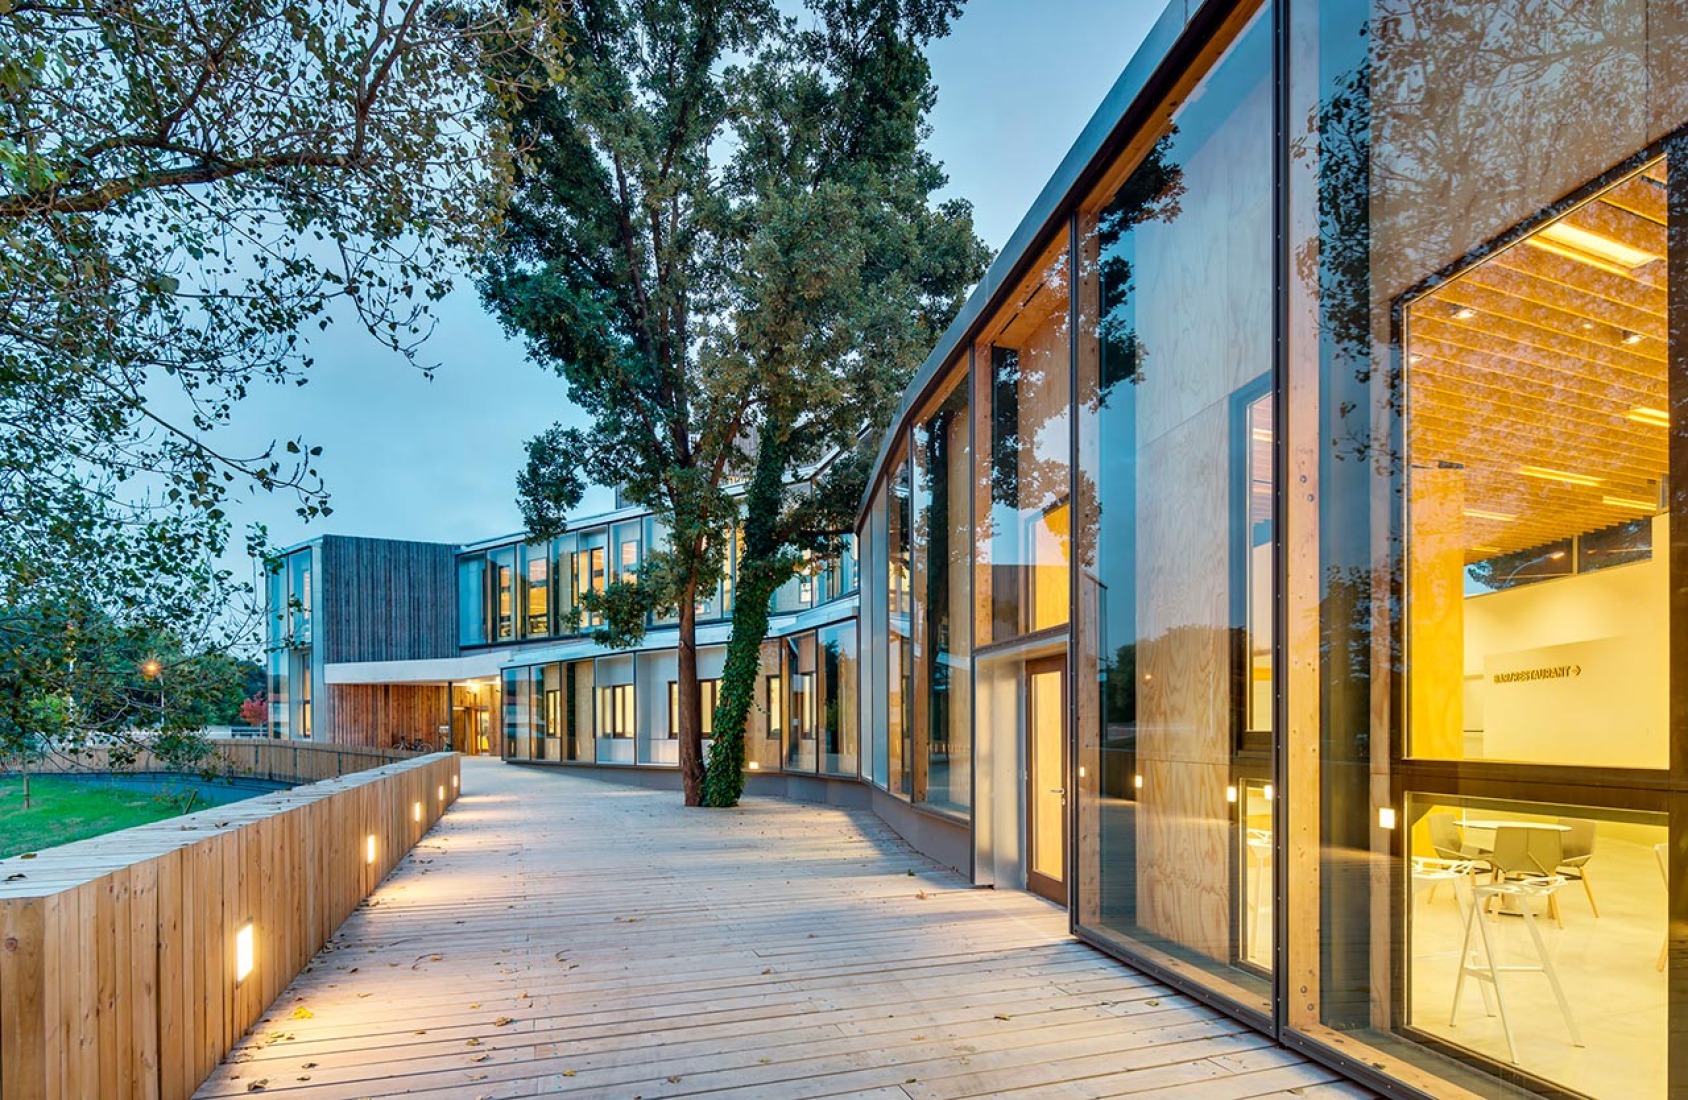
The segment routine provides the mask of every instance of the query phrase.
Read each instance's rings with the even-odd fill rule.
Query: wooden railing
[[[456,799],[460,780],[459,757],[442,753],[409,759],[0,862],[0,1100],[80,1100],[84,1097],[186,1099],[360,903]],[[305,746],[306,752],[334,756],[330,746]]]
[[[314,782],[413,758],[418,754],[399,751],[284,740],[259,740],[239,738],[213,738],[214,755],[202,764],[216,773],[289,783]],[[56,752],[30,770],[43,774],[118,771],[138,773],[173,772],[180,767],[142,750],[131,763],[114,769],[109,751],[103,748],[83,748],[76,753]]]

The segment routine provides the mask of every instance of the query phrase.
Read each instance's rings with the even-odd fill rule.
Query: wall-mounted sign
[[[1568,664],[1494,673],[1490,682],[1497,684],[1514,683],[1524,681],[1532,681],[1565,679],[1580,676],[1582,671],[1580,665]]]

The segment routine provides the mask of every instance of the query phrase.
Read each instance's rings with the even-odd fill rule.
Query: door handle
[[[1053,788],[1049,789],[1049,793],[1054,793],[1059,794],[1064,796],[1065,792],[1064,786],[1063,788]]]

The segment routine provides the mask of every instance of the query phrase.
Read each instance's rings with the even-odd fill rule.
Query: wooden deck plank
[[[627,1097],[742,1095],[791,1100],[854,1096],[885,1100],[954,1100],[991,1094],[1071,1100],[1150,1095],[1196,1100],[1306,1094],[1367,1096],[1238,1023],[1071,939],[1063,911],[1025,893],[977,889],[911,850],[872,814],[776,800],[751,800],[735,812],[683,810],[672,793],[617,787],[559,771],[541,772],[465,760],[462,800],[342,928],[198,1091],[204,1098],[270,1093],[308,1100],[386,1096],[507,1097],[557,1094]]]

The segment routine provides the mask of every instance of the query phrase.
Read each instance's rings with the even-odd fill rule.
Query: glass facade
[[[889,793],[969,820],[976,881],[1032,889],[1070,906],[1076,932],[1357,1075],[1429,1096],[1666,1097],[1688,1088],[1684,937],[1688,768],[1688,681],[1670,657],[1688,594],[1675,576],[1674,514],[1687,509],[1688,307],[1686,15],[1656,0],[1417,5],[1386,0],[1302,0],[1175,7],[1163,21],[1122,126],[1062,172],[1072,190],[1039,210],[912,389],[887,440],[861,522],[865,773]],[[970,476],[970,510],[952,491]]]
[[[1080,212],[1078,362],[1081,547],[1077,662],[1080,862],[1075,901],[1079,923],[1101,936],[1158,957],[1263,1013],[1270,1011],[1272,936],[1271,590],[1273,303],[1272,27],[1263,11],[1193,88],[1157,132],[1140,139],[1147,151],[1118,165]]]
[[[314,733],[313,692],[313,619],[318,597],[314,583],[316,552],[310,545],[287,552],[265,577],[265,593],[268,611],[265,621],[266,685],[270,737],[311,739]]]

